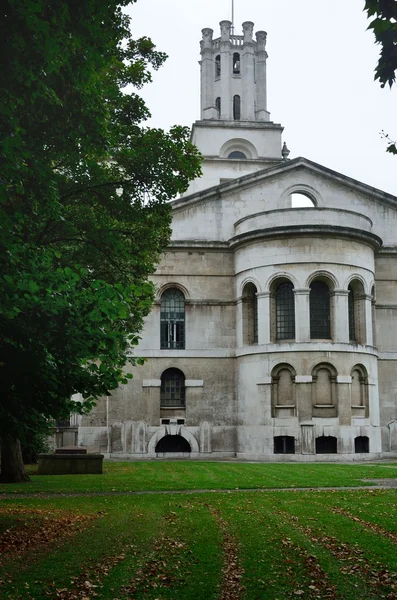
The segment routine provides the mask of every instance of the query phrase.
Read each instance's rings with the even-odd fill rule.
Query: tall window
[[[355,278],[350,284],[348,288],[348,307],[349,329],[349,340],[353,343],[364,344],[366,343],[365,300],[365,294],[363,285],[361,281]]]
[[[233,74],[240,74],[240,54],[238,53],[234,53],[233,56]]]
[[[258,317],[257,294],[257,287],[252,283],[247,283],[244,288],[242,302],[243,300],[243,336],[244,344],[254,344],[258,343]]]
[[[221,98],[219,97],[217,97],[215,101],[215,106],[218,112],[219,117],[221,113]]]
[[[163,294],[161,300],[160,327],[161,325],[161,349],[178,349],[185,348],[185,299],[182,293],[176,289],[168,289]]]
[[[217,78],[221,76],[221,59],[220,55],[217,55],[215,58],[215,77]]]
[[[331,339],[330,305],[330,294],[328,286],[323,281],[313,281],[310,286],[310,339]]]
[[[276,310],[276,340],[295,339],[295,307],[293,285],[291,282],[283,282],[278,285],[275,292]]]
[[[163,372],[161,377],[160,400],[161,407],[171,408],[185,408],[185,378],[183,372],[175,368],[170,368]]]
[[[241,103],[240,96],[236,94],[233,98],[233,116],[234,120],[240,120],[241,116]]]
[[[349,294],[348,295],[348,308],[349,330],[349,340],[355,343],[356,339],[355,313],[355,301],[354,292],[351,285],[349,285],[348,290]]]

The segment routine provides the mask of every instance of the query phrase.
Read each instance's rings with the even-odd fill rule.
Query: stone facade
[[[78,443],[105,455],[146,458],[169,453],[199,457],[234,456],[255,459],[337,460],[396,455],[397,449],[397,198],[302,158],[288,160],[288,150],[281,140],[282,127],[271,122],[266,103],[266,34],[258,31],[254,40],[252,22],[243,23],[243,36],[231,35],[231,22],[221,21],[221,37],[213,40],[213,30],[204,28],[201,46],[201,120],[194,124],[192,138],[204,155],[203,177],[193,182],[185,195],[173,202],[173,238],[153,276],[158,295],[134,354],[147,358],[145,365],[133,369],[133,381],[99,402],[93,412],[80,420]]]

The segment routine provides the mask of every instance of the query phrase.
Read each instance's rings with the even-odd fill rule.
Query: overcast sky
[[[266,30],[268,34],[268,107],[272,120],[285,126],[283,137],[291,152],[290,158],[302,156],[373,186],[397,195],[397,157],[385,153],[386,143],[380,136],[382,128],[395,140],[397,136],[397,85],[392,90],[382,89],[373,79],[379,51],[374,44],[372,32],[366,30],[368,23],[363,9],[365,0],[235,0],[235,34],[241,34],[241,23],[248,19],[255,23],[254,31]],[[139,0],[128,9],[134,37],[145,35],[151,37],[158,49],[168,53],[167,63],[153,77],[154,81],[141,91],[152,114],[150,125],[167,129],[174,124],[190,125],[199,118],[199,45],[202,27],[214,28],[214,37],[219,37],[219,20],[231,19],[231,0]]]

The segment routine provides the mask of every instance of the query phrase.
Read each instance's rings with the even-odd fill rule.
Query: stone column
[[[295,379],[296,401],[296,409],[298,418],[300,422],[302,421],[306,422],[312,420],[312,376],[296,376]]]
[[[243,345],[243,300],[241,297],[237,299],[236,306],[236,347],[240,349]],[[258,304],[258,329],[259,327],[259,302]]]
[[[374,346],[374,334],[373,330],[372,309],[372,297],[369,295],[365,295],[361,298],[364,305],[365,315],[365,344],[370,346]]]
[[[256,44],[256,120],[261,121],[270,121],[270,116],[267,110],[267,93],[266,70],[266,59],[267,61],[266,42],[267,34],[263,30],[256,33],[257,46]]]
[[[255,58],[253,40],[253,30],[254,24],[248,21],[243,23],[244,42],[241,59],[241,88],[242,92],[241,103],[241,120],[255,121]]]
[[[232,22],[225,20],[220,22],[221,32],[220,54],[221,58],[221,79],[220,83],[221,91],[221,120],[233,120],[233,104],[231,94],[232,62],[230,34],[231,36],[231,28]]]
[[[369,416],[371,425],[375,426],[379,426],[380,424],[379,395],[378,380],[374,378],[368,378],[368,394]]]
[[[304,289],[294,289],[295,299],[295,318],[296,338],[296,342],[305,342],[310,341],[310,306],[309,301],[310,291],[309,287]]]
[[[209,28],[202,29],[202,39],[200,43],[201,47],[201,59],[200,63],[201,71],[201,115],[202,119],[216,118],[216,114],[214,92],[214,69],[213,42],[213,30]]]
[[[257,294],[258,304],[258,345],[269,344],[271,339],[270,334],[270,292],[265,292],[263,293]]]
[[[330,315],[333,320],[332,337],[333,341],[341,343],[349,343],[349,330],[348,307],[348,297],[349,293],[347,290],[335,289],[333,295],[334,303],[333,310],[333,314]]]
[[[339,425],[351,425],[352,412],[351,407],[351,384],[352,380],[351,376],[337,376],[336,380],[337,384],[337,395],[338,409]]]

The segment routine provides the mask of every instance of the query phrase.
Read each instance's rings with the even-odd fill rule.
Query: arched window
[[[221,76],[221,59],[220,55],[217,55],[215,58],[215,77],[218,78]]]
[[[375,286],[373,286],[371,290],[371,301],[372,323],[372,330],[373,346],[376,346],[376,297]]]
[[[240,96],[236,94],[233,98],[233,116],[234,120],[240,120],[241,116],[241,103]]]
[[[337,438],[333,436],[321,436],[316,438],[315,445],[316,443],[316,454],[320,454],[337,453]]]
[[[276,340],[295,339],[295,312],[294,287],[290,281],[285,281],[277,285],[275,292],[276,331]]]
[[[369,438],[366,436],[357,436],[354,441],[355,449],[355,453],[369,453]]]
[[[351,343],[365,344],[366,340],[365,304],[364,287],[360,280],[353,280],[348,287],[348,306],[349,328],[349,339]]]
[[[185,348],[185,299],[182,293],[177,289],[168,289],[163,294],[161,298],[160,326],[161,330],[161,349],[181,349]]]
[[[233,55],[233,74],[240,74],[240,54],[236,52]]]
[[[178,369],[174,368],[170,368],[163,372],[161,377],[160,400],[161,408],[185,408],[185,375]]]
[[[331,339],[330,297],[330,291],[326,283],[322,281],[313,281],[310,286],[310,339]]]
[[[279,364],[272,370],[272,389],[271,391],[272,397],[273,417],[277,417],[279,418],[295,416],[296,408],[295,379],[295,370],[288,364]]]
[[[247,283],[244,287],[242,298],[243,306],[243,341],[245,345],[250,345],[258,343],[258,316],[257,293],[257,287],[252,283]]]
[[[245,154],[243,152],[239,151],[232,151],[228,156],[229,159],[245,159],[247,158]]]
[[[290,196],[291,208],[312,208],[316,206],[314,202],[307,194],[300,192],[293,192]]]
[[[217,97],[215,101],[215,106],[218,112],[219,117],[221,113],[221,98],[219,97]]]

